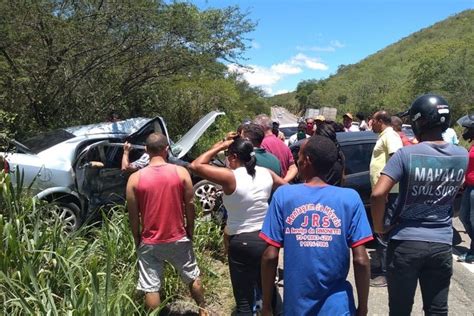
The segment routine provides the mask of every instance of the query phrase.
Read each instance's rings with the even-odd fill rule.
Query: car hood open
[[[216,118],[221,115],[225,115],[225,112],[212,111],[205,116],[190,129],[180,140],[173,144],[172,149],[172,154],[178,158],[181,158],[188,153],[193,146],[209,127],[211,125],[215,122]]]
[[[158,121],[167,135],[167,130],[164,121],[161,117],[149,118],[138,117],[116,122],[109,122],[82,126],[70,127],[64,130],[77,136],[83,136],[97,134],[112,134],[126,136],[130,138],[144,130],[149,125],[156,121]],[[226,114],[224,112],[212,111],[206,115],[200,120],[178,141],[172,145],[172,153],[175,157],[180,158],[187,154],[200,137],[202,136],[209,126],[213,124],[218,116]]]

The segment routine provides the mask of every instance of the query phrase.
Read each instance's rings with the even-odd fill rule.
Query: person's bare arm
[[[195,212],[194,199],[194,194],[192,181],[189,172],[183,167],[177,166],[178,173],[182,181],[184,188],[184,193],[183,202],[185,210],[186,225],[185,228],[188,236],[191,241],[193,239],[194,229]]]
[[[289,183],[283,178],[282,178],[276,174],[276,173],[269,169],[268,169],[272,177],[273,182],[273,186],[272,189],[275,190],[276,190],[279,186],[284,185]]]
[[[364,245],[363,245],[352,248],[353,262],[355,283],[356,287],[358,300],[357,311],[357,316],[367,315],[368,311],[368,298],[369,292],[370,270],[370,263],[369,258]]]
[[[235,191],[236,183],[234,175],[230,169],[210,165],[209,163],[213,157],[217,155],[221,150],[226,150],[233,141],[234,140],[225,140],[217,143],[207,151],[194,160],[188,167],[192,171],[198,175],[206,179],[222,186],[224,193],[229,194]]]
[[[140,174],[136,173],[131,175],[128,181],[126,191],[126,195],[127,205],[129,217],[129,222],[134,240],[137,248],[140,242],[140,233],[141,235],[140,226],[140,219],[138,205],[136,198],[135,191],[138,181],[139,175]]]
[[[288,183],[294,179],[298,173],[298,170],[296,164],[292,163],[294,164],[290,165],[286,175],[285,174],[284,180]]]
[[[279,248],[268,244],[262,256],[261,262],[262,292],[262,299],[263,303],[262,308],[262,316],[272,316],[272,299],[273,295],[276,272],[278,264]]]
[[[371,197],[371,212],[373,223],[375,233],[384,233],[384,222],[385,206],[387,199],[388,194],[392,188],[396,183],[389,177],[383,174],[382,174],[378,180],[372,192]]]
[[[131,149],[131,145],[129,142],[125,142],[123,146],[123,153],[121,165],[121,169],[122,171],[126,171],[128,168],[130,164],[129,159],[129,154]]]

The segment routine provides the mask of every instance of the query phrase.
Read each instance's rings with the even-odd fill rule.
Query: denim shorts
[[[141,244],[137,250],[138,254],[139,279],[137,289],[146,292],[159,292],[161,285],[161,279],[163,274],[165,261],[169,262],[178,272],[181,278],[185,284],[189,284],[200,276],[200,272],[193,250],[191,241],[186,237],[175,242],[159,244]]]

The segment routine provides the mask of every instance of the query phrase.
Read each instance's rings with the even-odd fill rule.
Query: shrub
[[[34,200],[15,188],[11,183],[10,177],[0,172],[0,232],[1,236],[0,261],[0,314],[14,315],[27,314],[70,314],[121,315],[142,314],[146,313],[140,297],[134,294],[137,278],[136,254],[133,239],[129,229],[128,218],[123,206],[118,206],[113,209],[100,225],[83,227],[78,231],[66,234],[63,229],[61,219],[54,211],[54,206]],[[195,241],[195,248],[203,275],[204,284],[210,287],[216,278],[212,270],[210,254],[219,250],[221,241],[219,226],[211,222],[197,222]],[[168,301],[173,300],[188,291],[172,268],[167,268],[162,296]]]

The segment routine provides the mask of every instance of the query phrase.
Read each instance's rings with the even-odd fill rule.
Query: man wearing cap
[[[343,116],[343,122],[344,130],[347,132],[352,132],[359,131],[359,127],[354,125],[352,125],[353,119],[353,117],[351,113],[345,113]]]
[[[325,117],[322,115],[318,115],[315,117],[315,121],[316,129],[322,124],[325,122]]]

